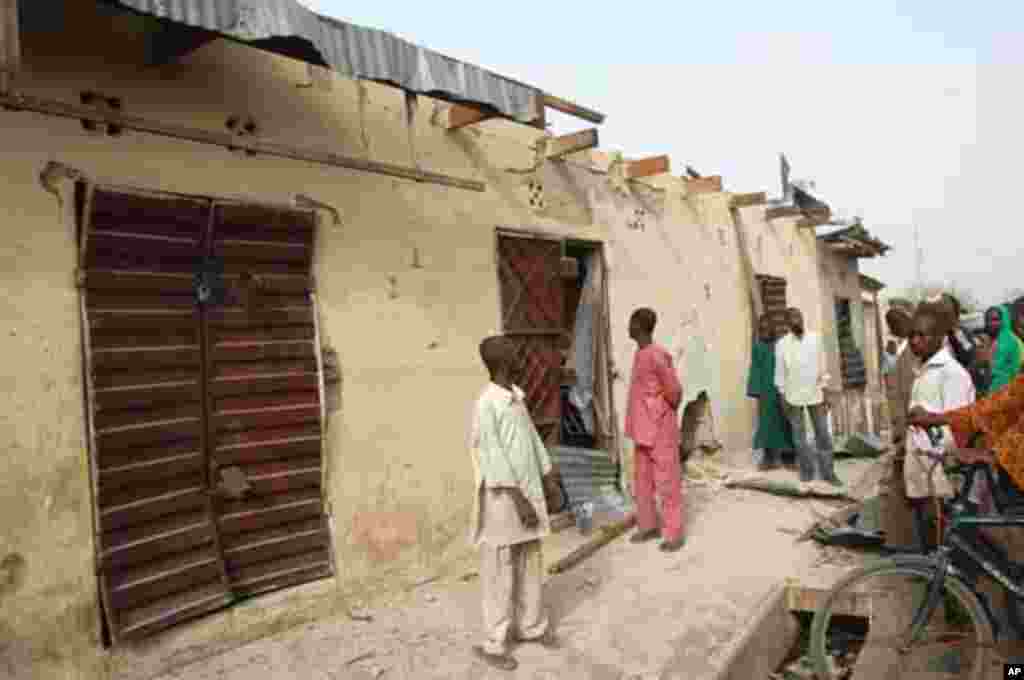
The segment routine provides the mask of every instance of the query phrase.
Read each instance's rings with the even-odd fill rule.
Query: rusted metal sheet
[[[504,333],[517,343],[517,351],[512,380],[524,390],[528,408],[543,439],[550,444],[558,443],[561,408],[560,390],[563,358],[560,346],[565,330],[564,283],[560,277],[562,242],[548,239],[498,235],[498,266]]]
[[[218,527],[224,543],[228,578],[234,593],[248,595],[330,576],[330,543],[322,497],[322,409],[315,349],[314,309],[308,286],[316,223],[311,213],[242,205],[215,205],[211,238],[212,254],[224,258],[224,271],[259,276],[256,292],[241,305],[229,305],[208,314],[204,334],[207,343],[209,423],[214,471],[235,465],[241,469],[249,487],[243,498],[217,500]],[[288,290],[273,289],[274,275],[287,274],[301,284]]]
[[[786,313],[787,305],[787,281],[783,278],[765,275],[758,275],[757,279],[759,284],[763,307],[763,311],[776,327],[777,332],[781,333],[787,324]]]
[[[561,262],[562,246],[560,241],[501,235],[498,240],[498,263],[504,328],[531,331],[547,330],[564,331],[563,284],[559,274]]]
[[[209,501],[204,455],[200,316],[196,309],[189,271],[199,261],[202,229],[206,222],[202,202],[119,193],[98,189],[92,192],[80,245],[87,358],[88,398],[95,491],[100,586],[110,627],[115,640],[146,635],[227,603],[230,599],[225,570],[217,548],[214,520]]]
[[[98,188],[89,192],[80,245],[91,445],[100,584],[106,616],[115,640],[143,637],[230,604],[236,598],[330,576],[330,539],[322,501],[322,410],[309,265],[315,225],[309,213],[213,203],[207,200]],[[225,305],[199,306],[195,273],[207,257],[224,254],[222,262],[228,297]],[[219,487],[222,468],[239,466],[249,486],[242,498],[227,498]]]

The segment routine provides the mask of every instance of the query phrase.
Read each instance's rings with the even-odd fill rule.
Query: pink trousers
[[[678,446],[649,447],[635,446],[634,451],[634,490],[638,531],[646,531],[658,527],[656,496],[661,499],[662,529],[662,538],[667,541],[676,540],[683,536],[683,499],[681,469]]]

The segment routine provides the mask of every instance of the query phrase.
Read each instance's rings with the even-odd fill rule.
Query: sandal
[[[685,544],[685,538],[680,538],[675,540],[662,542],[659,547],[662,552],[675,552],[681,549]]]
[[[553,631],[549,630],[541,636],[537,638],[527,639],[520,639],[519,641],[523,643],[539,645],[549,650],[560,650],[562,647],[561,640]]]
[[[509,655],[497,655],[488,653],[480,646],[474,646],[473,651],[478,659],[499,670],[508,671],[514,671],[518,667],[518,663],[515,658]]]

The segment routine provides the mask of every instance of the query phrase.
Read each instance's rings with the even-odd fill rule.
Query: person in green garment
[[[774,382],[775,370],[775,345],[778,334],[769,314],[762,314],[758,324],[758,341],[754,344],[747,388],[747,396],[758,400],[758,410],[757,425],[753,443],[754,450],[763,450],[763,456],[757,467],[762,470],[776,469],[780,465],[783,452],[795,450],[791,428],[783,413],[780,396]]]
[[[988,309],[985,316],[987,334],[992,338],[991,381],[988,394],[995,393],[1014,380],[1021,368],[1022,358],[1022,342],[1013,331],[1013,316],[1008,305]]]

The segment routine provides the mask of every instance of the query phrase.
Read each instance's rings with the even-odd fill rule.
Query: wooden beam
[[[585,108],[567,100],[552,96],[545,93],[542,97],[545,106],[561,112],[587,121],[596,124],[602,124],[606,117],[604,114]]]
[[[462,104],[455,103],[451,105],[448,111],[447,130],[453,130],[460,129],[486,120],[495,118],[500,116],[496,112],[484,110],[484,109]]]
[[[721,193],[723,185],[721,176],[716,175],[714,176],[706,176],[698,178],[687,177],[683,177],[688,193],[692,194],[713,193]]]
[[[776,206],[768,209],[765,214],[765,218],[768,220],[772,220],[780,218],[793,217],[802,217],[803,213],[800,208],[788,206]]]
[[[879,297],[879,289],[875,289],[873,293],[873,298],[875,310],[876,354],[877,365],[879,372],[877,385],[884,390],[885,382],[884,376],[885,376],[882,358],[884,348],[881,307]],[[880,433],[881,425],[879,424],[875,429]],[[883,390],[882,394],[886,394]]]
[[[811,613],[817,611],[831,592],[826,588],[821,589],[789,584],[786,595],[787,607],[791,612],[798,612]],[[832,602],[833,612],[838,615],[865,618],[870,618],[872,613],[872,593],[847,592]]]
[[[663,155],[632,161],[626,161],[625,173],[626,179],[636,179],[670,172],[670,160],[668,155]]]
[[[105,109],[101,110],[56,100],[0,93],[0,108],[95,122],[135,131],[225,148],[244,149],[257,154],[400,178],[412,181],[437,184],[475,191],[485,191],[485,183],[387,163],[345,156],[325,151],[288,146],[283,144],[252,139],[231,134],[188,127]]]
[[[528,123],[528,124],[541,130],[546,130],[548,125],[547,118],[547,109],[543,102],[542,98],[538,96],[535,99],[535,112],[533,120]]]
[[[740,208],[759,205],[767,203],[767,194],[764,192],[758,192],[754,193],[734,194],[731,200],[731,206],[735,208]]]
[[[578,132],[551,138],[548,142],[547,158],[552,159],[559,158],[569,154],[597,147],[599,143],[598,132],[597,128],[589,128]]]
[[[12,88],[13,80],[21,66],[21,54],[18,12],[18,0],[0,0],[0,93],[7,93]]]
[[[797,227],[802,228],[814,228],[825,225],[829,223],[828,219],[823,220],[816,217],[804,217],[797,222]]]

